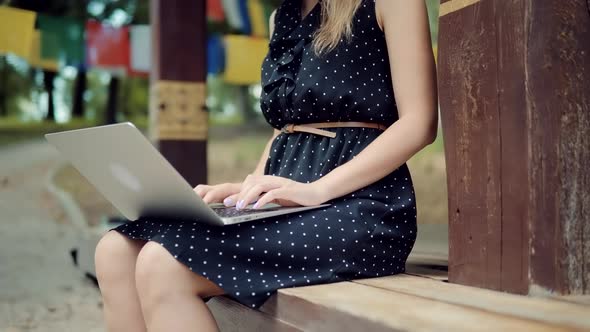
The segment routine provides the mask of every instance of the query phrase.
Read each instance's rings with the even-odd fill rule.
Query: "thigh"
[[[177,259],[159,243],[150,240],[141,250],[137,258],[136,273],[136,280],[139,287],[145,286],[150,287],[158,287],[158,285],[166,285],[166,287],[174,287],[178,290],[189,292],[204,298],[225,294],[223,289],[215,283],[203,276],[191,270]]]

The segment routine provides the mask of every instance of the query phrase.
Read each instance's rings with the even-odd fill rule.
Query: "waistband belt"
[[[336,133],[326,130],[318,129],[321,128],[326,128],[349,127],[359,127],[374,128],[378,129],[383,130],[387,129],[387,126],[378,123],[362,122],[349,121],[345,122],[332,122],[312,123],[308,123],[299,125],[293,124],[288,124],[284,126],[280,131],[284,133],[305,132],[320,135],[332,138],[336,138]]]

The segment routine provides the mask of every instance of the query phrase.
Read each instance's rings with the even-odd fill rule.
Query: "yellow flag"
[[[224,37],[225,47],[225,65],[224,80],[228,83],[245,85],[259,83],[261,78],[261,71],[262,63],[268,51],[268,39],[241,35],[227,35]]]
[[[264,7],[260,0],[247,0],[247,6],[249,14],[252,29],[252,33],[254,36],[263,37],[267,36],[267,30],[265,22]]]
[[[36,13],[31,11],[23,10],[0,5],[0,53],[12,53],[25,58],[29,57],[31,49]]]
[[[33,31],[33,36],[31,46],[31,51],[29,56],[27,59],[31,66],[49,70],[57,71],[59,68],[59,63],[56,58],[55,60],[49,59],[43,59],[41,56],[41,34],[45,32],[37,30]]]

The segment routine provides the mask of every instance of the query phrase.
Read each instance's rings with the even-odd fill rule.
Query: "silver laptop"
[[[273,203],[254,210],[251,205],[239,210],[234,207],[226,207],[222,204],[206,204],[189,184],[131,122],[45,134],[46,139],[64,155],[83,176],[99,190],[120,212],[124,217],[132,221],[142,218],[160,218],[174,220],[186,220],[203,222],[216,225],[225,225],[324,207],[331,204],[302,207],[284,207]]]

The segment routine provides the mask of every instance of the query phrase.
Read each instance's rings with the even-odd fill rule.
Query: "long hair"
[[[321,0],[322,18],[320,26],[316,31],[314,35],[313,43],[312,43],[314,51],[317,55],[328,53],[336,47],[343,38],[350,41],[352,35],[353,19],[356,12],[361,4],[362,0]]]

